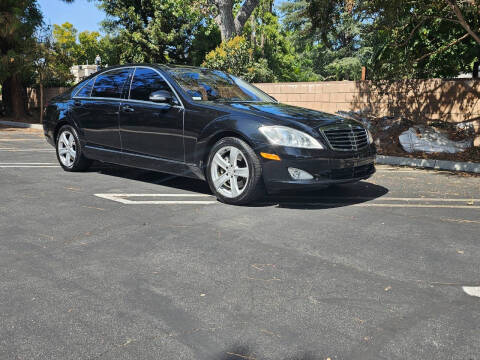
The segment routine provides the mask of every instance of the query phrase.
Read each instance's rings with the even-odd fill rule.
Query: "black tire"
[[[75,128],[69,125],[63,125],[59,130],[57,134],[56,143],[56,151],[57,159],[62,168],[66,171],[72,172],[76,172],[85,171],[91,165],[92,161],[84,156],[82,147],[79,139],[78,134]],[[74,160],[70,166],[66,164],[62,161],[59,149],[59,142],[61,137],[63,133],[67,134],[71,134],[73,136],[74,146],[73,144],[76,154]]]
[[[219,140],[212,148],[208,158],[206,170],[206,177],[211,190],[220,201],[228,204],[237,205],[247,204],[259,199],[265,195],[265,188],[262,176],[262,167],[259,158],[248,144],[239,138],[231,137],[226,137]],[[235,147],[240,150],[244,156],[248,166],[249,172],[249,176],[240,195],[236,197],[226,197],[215,188],[212,177],[212,164],[215,154],[222,148],[227,146]]]

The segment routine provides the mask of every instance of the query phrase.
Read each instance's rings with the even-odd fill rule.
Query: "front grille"
[[[347,128],[338,128],[323,130],[322,131],[328,141],[330,145],[333,150],[346,151],[356,151],[365,147],[368,146],[368,137],[367,133],[365,129],[361,127],[349,127]]]

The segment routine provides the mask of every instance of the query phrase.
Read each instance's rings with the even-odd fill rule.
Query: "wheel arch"
[[[261,142],[259,128],[263,123],[262,119],[257,116],[244,116],[234,115],[230,115],[218,118],[209,123],[203,130],[197,141],[195,149],[195,163],[201,168],[205,168],[211,150],[215,143],[221,139],[227,137],[234,137],[246,142],[255,152],[257,147]]]
[[[255,150],[255,146],[253,142],[246,135],[236,131],[228,129],[229,130],[222,130],[214,134],[206,141],[200,165],[203,167],[203,171],[205,172],[210,152],[214,145],[220,140],[227,137],[232,137],[237,138],[243,141],[248,144],[251,148]]]
[[[82,142],[82,138],[83,132],[82,134],[81,130],[73,120],[68,117],[63,117],[56,123],[53,132],[53,139],[56,144],[58,133],[62,126],[69,125],[73,127],[76,131],[81,142]]]

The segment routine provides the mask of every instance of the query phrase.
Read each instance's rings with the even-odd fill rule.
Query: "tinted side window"
[[[131,85],[130,92],[130,99],[136,100],[149,101],[150,94],[156,91],[161,90],[165,90],[172,91],[164,79],[157,73],[151,69],[141,68],[137,68]]]
[[[96,78],[91,97],[120,98],[124,84],[130,72],[130,69],[118,69],[100,75]]]
[[[92,90],[94,82],[94,78],[93,78],[87,82],[76,94],[75,96],[80,97],[90,97]]]

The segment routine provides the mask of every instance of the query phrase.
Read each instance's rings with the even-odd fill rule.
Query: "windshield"
[[[275,100],[260,90],[249,84],[241,79],[217,70],[186,68],[172,68],[167,70],[182,88],[193,100],[200,101],[220,101],[253,102],[274,102]]]

